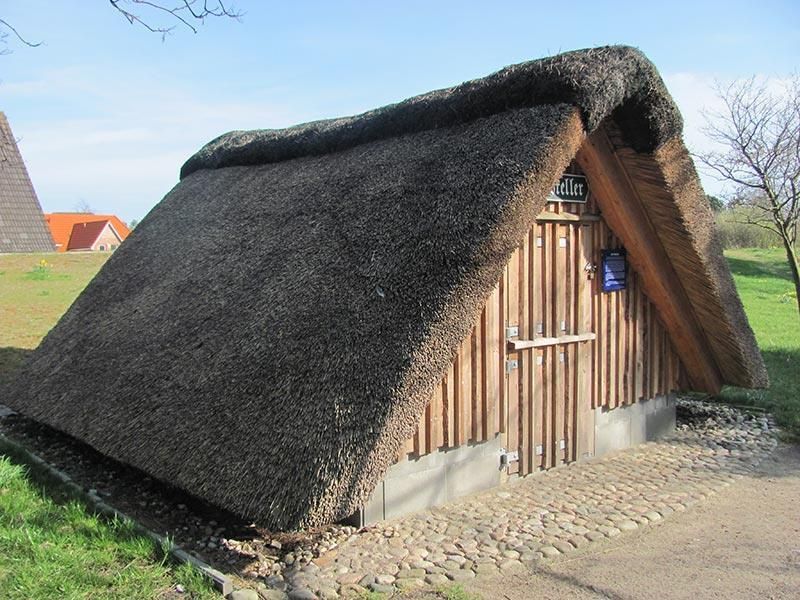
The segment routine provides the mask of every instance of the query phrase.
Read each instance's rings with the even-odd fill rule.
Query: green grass
[[[792,439],[800,439],[800,320],[788,265],[782,249],[731,249],[725,253],[751,326],[754,331],[769,373],[771,387],[767,390],[745,390],[738,388],[725,388],[719,398],[729,403],[753,406],[766,409],[774,414],[778,423]]]
[[[150,540],[137,534],[129,522],[105,522],[87,513],[82,505],[75,502],[59,504],[35,489],[27,477],[24,468],[14,464],[6,457],[0,457],[0,596],[10,599],[135,598],[218,598],[195,570],[185,566],[174,568],[163,559],[158,560],[158,550]],[[174,591],[178,583],[187,591],[179,595]]]
[[[50,253],[46,254],[18,254],[0,255],[0,384],[9,377],[27,354],[36,347],[108,258],[108,253]]]
[[[47,254],[16,254],[0,255],[0,347],[12,347],[26,349],[34,349],[109,257],[108,253],[51,253]]]

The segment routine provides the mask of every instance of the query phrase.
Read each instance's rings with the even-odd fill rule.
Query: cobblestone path
[[[540,561],[667,519],[731,485],[736,479],[751,471],[776,445],[773,421],[717,405],[679,401],[679,428],[667,438],[602,458],[556,469],[410,517],[384,522],[352,535],[332,548],[323,547],[314,562],[286,566],[282,573],[268,577],[259,585],[261,597],[302,599],[358,596],[367,590],[386,593],[463,581],[486,574],[531,567]]]

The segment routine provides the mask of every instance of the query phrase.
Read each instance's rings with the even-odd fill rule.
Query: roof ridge
[[[181,170],[181,179],[198,170],[272,163],[304,156],[327,154],[370,142],[409,133],[456,125],[509,110],[548,104],[571,103],[579,107],[587,130],[592,132],[612,111],[620,113],[620,126],[634,148],[647,152],[682,131],[682,119],[655,67],[640,50],[627,46],[607,46],[573,51],[507,67],[488,76],[420,95],[357,115],[307,123],[287,128],[229,132],[211,141],[186,161]]]

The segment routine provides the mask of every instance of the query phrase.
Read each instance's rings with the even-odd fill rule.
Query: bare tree
[[[75,203],[74,208],[75,212],[79,213],[83,213],[94,214],[94,210],[86,199],[81,198]]]
[[[785,94],[770,93],[764,85],[753,78],[716,89],[725,107],[721,111],[706,114],[705,134],[722,149],[699,154],[698,158],[717,178],[732,185],[731,206],[741,208],[737,212],[745,223],[766,229],[777,236],[784,247],[795,289],[800,314],[800,267],[797,244],[800,221],[800,76],[795,75],[786,86]]]

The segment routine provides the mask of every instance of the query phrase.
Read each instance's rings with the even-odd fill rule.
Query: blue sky
[[[205,142],[231,129],[276,128],[321,118],[352,114],[490,73],[506,65],[577,48],[620,43],[640,47],[658,67],[685,117],[687,145],[702,149],[700,108],[715,106],[712,84],[755,75],[778,80],[798,70],[800,51],[800,4],[797,0],[749,2],[536,2],[326,2],[286,3],[240,0],[235,6],[246,13],[240,22],[212,18],[195,33],[178,27],[166,40],[128,23],[103,0],[5,0],[0,15],[31,40],[44,42],[39,48],[28,48],[9,40],[10,55],[0,56],[0,109],[7,114],[45,211],[72,210],[82,201],[98,212],[115,212],[125,220],[140,219],[176,184],[180,165]],[[705,177],[706,189],[717,194],[720,185]]]

